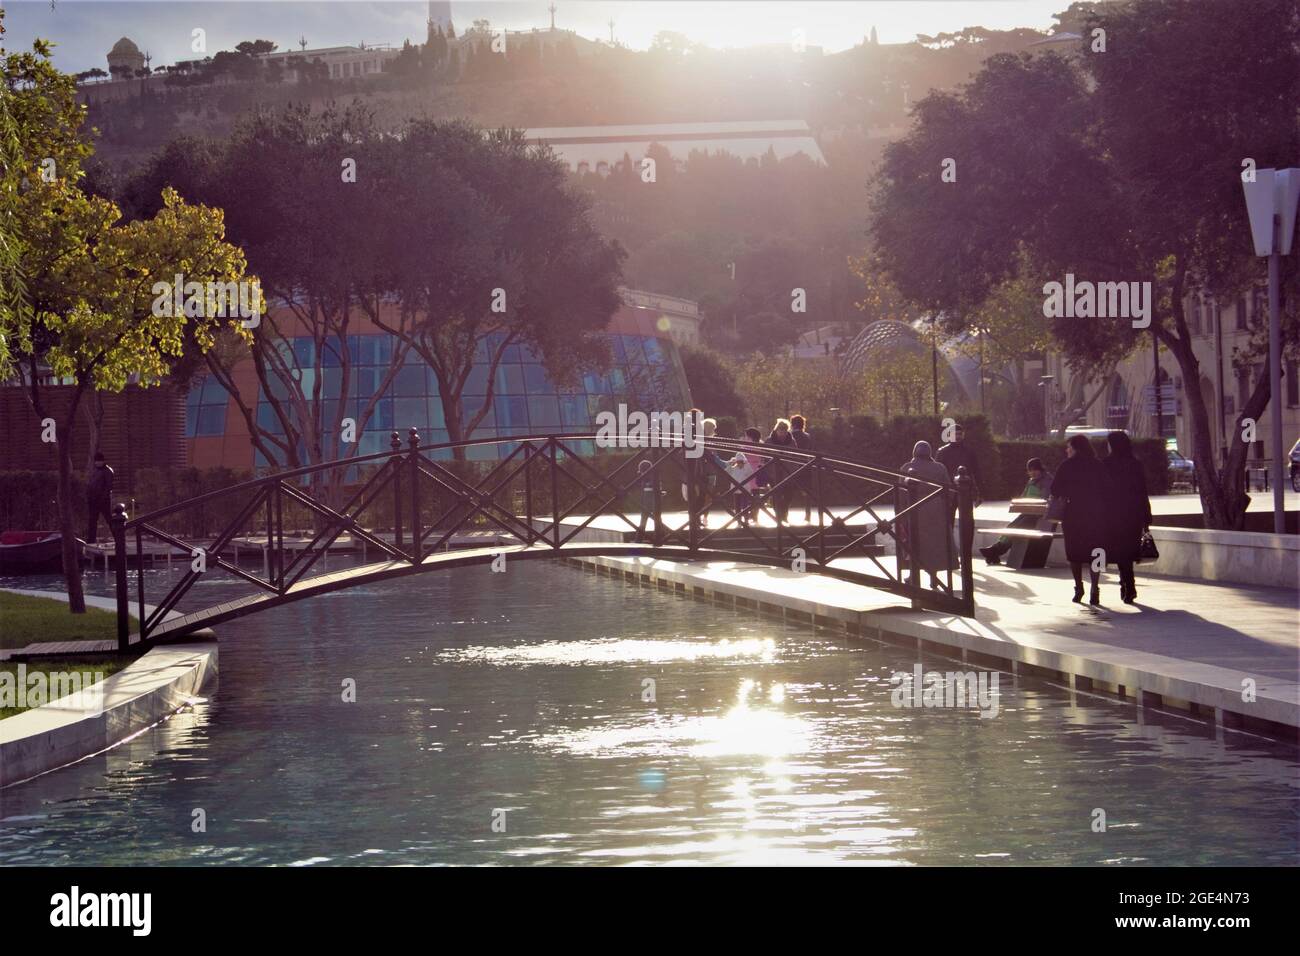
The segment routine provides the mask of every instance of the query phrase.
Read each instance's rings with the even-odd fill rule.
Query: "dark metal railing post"
[[[691,458],[683,448],[683,458],[685,465],[687,496],[688,522],[688,546],[690,551],[694,552],[698,549],[699,521],[697,494],[697,483],[699,479],[698,464],[700,460]]]
[[[137,583],[139,635],[142,642],[146,639],[147,635],[145,624],[146,619],[145,606],[145,576],[141,572],[143,568],[143,536],[141,526],[136,526]],[[170,573],[167,578],[170,584]]]
[[[664,457],[655,463],[653,470],[654,477],[653,492],[653,518],[655,527],[653,540],[655,547],[661,547],[663,543],[663,530],[661,500],[662,496],[660,477],[663,463],[670,458]]]
[[[411,426],[408,437],[411,492],[412,557],[415,564],[419,564],[422,559],[422,521],[419,496],[419,436],[416,427]]]
[[[958,490],[959,534],[963,614],[973,617],[975,613],[972,562],[972,550],[974,534],[973,511],[974,481],[966,466],[959,466],[956,481]]]
[[[401,493],[400,489],[401,479],[401,440],[398,432],[393,430],[389,442],[394,456],[390,459],[393,471],[394,505],[394,546],[400,550],[403,545],[403,539],[401,510]]]
[[[823,464],[820,453],[814,460],[813,479],[813,495],[818,514],[819,565],[824,568],[826,564],[826,541],[824,519],[822,472]]]
[[[114,542],[114,551],[116,562],[116,592],[118,652],[126,652],[129,646],[129,597],[126,568],[126,543],[125,526],[127,519],[126,509],[124,503],[118,503],[113,510],[109,522]]]
[[[552,517],[553,547],[558,550],[560,546],[560,517],[558,491],[558,443],[555,438],[548,438],[550,466],[552,506]]]
[[[529,534],[526,544],[530,546],[533,542],[534,523],[533,518],[532,484],[531,479],[532,463],[535,453],[531,442],[527,442],[524,447],[524,466],[523,471],[524,477],[525,519]]]

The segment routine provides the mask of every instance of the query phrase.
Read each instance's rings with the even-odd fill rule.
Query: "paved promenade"
[[[889,640],[917,640],[972,662],[982,656],[1083,689],[1108,693],[1238,727],[1295,737],[1287,728],[1300,728],[1300,633],[1297,628],[1297,591],[1278,588],[1256,588],[1172,578],[1144,579],[1139,571],[1139,600],[1133,607],[1120,603],[1116,576],[1106,575],[1101,609],[1071,603],[1072,582],[1062,570],[1018,571],[1003,566],[975,568],[977,619],[912,609],[888,593],[811,574],[725,562],[674,562],[640,558],[595,558],[585,562],[622,574],[650,579],[692,594]],[[1253,682],[1256,701],[1243,700],[1244,681]],[[868,560],[849,559],[843,566],[868,571]]]

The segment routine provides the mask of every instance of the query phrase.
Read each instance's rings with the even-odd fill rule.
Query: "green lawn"
[[[31,676],[35,673],[66,675],[76,673],[87,675],[99,674],[101,678],[105,678],[133,662],[135,657],[123,656],[119,658],[108,658],[95,663],[72,660],[66,662],[45,660],[39,663],[26,663],[22,676],[28,681],[29,694],[31,686]],[[13,675],[12,682],[19,680],[18,663],[0,662],[0,674],[8,673]],[[22,713],[30,707],[12,707],[0,706],[0,720]],[[50,689],[63,686],[61,682],[47,680],[45,686]],[[82,685],[85,687],[98,681],[92,681]]]
[[[0,590],[0,648],[8,649],[24,647],[30,643],[85,640],[117,640],[116,612],[89,607],[84,615],[72,615],[65,601],[15,594]],[[133,654],[90,662],[81,659],[49,660],[26,664],[24,673],[28,677],[37,672],[67,674],[73,673],[110,675],[137,659]],[[0,673],[10,673],[17,679],[18,663],[0,661]],[[0,719],[12,716],[28,708],[0,706]],[[133,631],[136,623],[133,616],[131,620]],[[58,686],[52,682],[46,686]]]
[[[19,595],[0,590],[0,649],[20,648],[35,642],[86,640],[117,640],[116,612],[97,608],[88,607],[84,615],[70,614],[65,601]],[[137,629],[132,617],[132,630]]]

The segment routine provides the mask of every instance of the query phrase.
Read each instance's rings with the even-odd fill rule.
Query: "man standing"
[[[956,424],[954,430],[954,440],[942,446],[934,456],[935,460],[944,465],[955,483],[959,467],[965,466],[974,483],[974,505],[981,504],[978,475],[974,452],[964,441],[964,427],[960,424]],[[955,512],[956,502],[954,497],[953,508]]]
[[[87,505],[89,526],[86,538],[86,544],[96,544],[98,519],[102,515],[107,523],[110,518],[110,503],[114,473],[106,463],[103,453],[97,452],[94,457],[94,467],[87,483]]]

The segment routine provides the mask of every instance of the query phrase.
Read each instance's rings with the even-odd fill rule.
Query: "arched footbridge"
[[[963,615],[975,613],[971,572],[972,482],[961,474],[952,487],[826,455],[726,439],[658,436],[654,447],[635,447],[645,437],[574,434],[514,437],[424,445],[412,428],[405,444],[393,431],[390,451],[288,470],[221,489],[132,518],[118,504],[112,519],[116,559],[119,647],[128,649],[129,613],[136,612],[142,644],[175,639],[211,625],[334,591],[409,575],[468,566],[555,557],[644,556],[674,560],[730,561],[792,568],[890,592],[918,607]],[[910,547],[922,508],[959,513],[961,534],[947,536],[947,568],[923,576]],[[247,596],[191,610],[195,582],[219,570],[248,585]],[[759,487],[747,491],[727,463],[739,453],[763,461]],[[181,560],[183,572],[158,583],[144,569],[162,553]],[[329,569],[329,556],[345,545],[354,556],[351,566]],[[261,552],[261,569],[250,569],[236,557],[241,545],[245,554]],[[139,571],[130,583],[127,567],[133,562]]]

